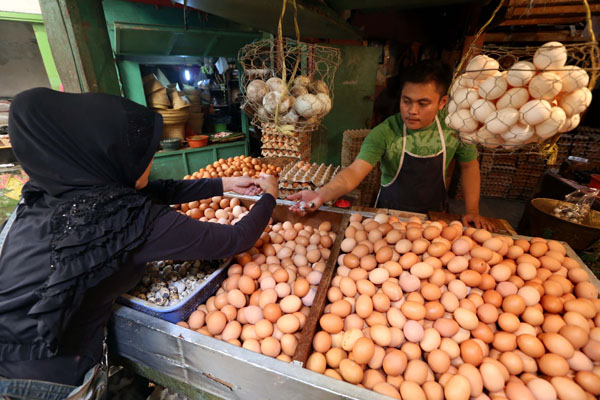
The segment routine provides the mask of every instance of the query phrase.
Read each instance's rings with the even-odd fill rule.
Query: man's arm
[[[465,214],[462,219],[463,224],[467,225],[471,222],[477,228],[483,228],[489,230],[494,230],[493,226],[484,218],[479,215],[480,186],[481,182],[480,172],[478,160],[476,159],[466,162],[459,162],[461,169],[465,207]]]
[[[302,191],[288,197],[289,200],[295,200],[305,202],[304,210],[297,204],[289,208],[292,210],[302,214],[306,211],[313,211],[319,208],[323,204],[327,202],[338,198],[355,189],[371,171],[373,167],[370,163],[361,159],[356,159],[351,165],[343,169],[327,184],[315,192],[316,191]]]

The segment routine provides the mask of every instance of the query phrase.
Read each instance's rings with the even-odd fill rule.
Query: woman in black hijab
[[[162,129],[162,117],[148,109],[123,98],[98,93],[66,94],[38,87],[15,96],[10,108],[9,131],[14,153],[31,179],[22,190],[23,198],[11,218],[15,218],[0,249],[0,397],[7,396],[20,380],[39,380],[64,385],[65,397],[68,389],[80,385],[86,372],[100,361],[105,328],[115,299],[134,286],[142,278],[145,262],[166,259],[214,259],[233,255],[249,249],[261,235],[273,211],[278,188],[274,177],[265,177],[255,180],[248,177],[174,181],[148,181],[152,157],[158,147]],[[230,190],[245,194],[254,194],[262,189],[265,193],[248,215],[235,225],[231,226],[196,221],[171,209],[167,204],[182,203],[219,195]]]

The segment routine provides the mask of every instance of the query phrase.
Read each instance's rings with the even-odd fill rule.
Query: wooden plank
[[[585,20],[585,15],[572,17],[572,16],[545,18],[539,18],[529,19],[523,18],[512,20],[506,20],[499,24],[501,26],[508,26],[531,25],[565,25],[577,23],[581,22]]]
[[[577,5],[568,5],[535,7],[531,8],[529,7],[514,7],[511,14],[512,19],[513,18],[544,16],[554,16],[568,14],[578,14],[585,15],[586,10],[582,4]],[[600,4],[590,4],[591,13],[600,12]]]
[[[565,43],[575,43],[584,41],[582,35],[582,31],[576,31],[573,36],[569,30],[562,30],[561,31],[529,32],[496,32],[486,33],[486,43],[527,42],[538,42],[559,41]]]
[[[583,6],[582,0],[539,0],[535,1],[529,0],[509,0],[509,7],[529,7],[533,4],[534,7],[541,7],[539,8],[545,7],[549,5],[576,5]]]
[[[327,261],[325,269],[323,272],[319,286],[311,307],[309,315],[306,320],[304,328],[302,329],[300,339],[295,353],[293,359],[304,366],[312,351],[312,344],[314,336],[316,332],[318,323],[324,311],[325,306],[327,302],[327,294],[336,271],[338,254],[340,254],[340,247],[345,235],[345,230],[349,223],[350,214],[345,214],[340,224],[337,234],[336,240],[332,246],[330,256]]]

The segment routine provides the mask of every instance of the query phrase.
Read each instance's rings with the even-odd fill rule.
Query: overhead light
[[[185,69],[184,74],[184,78],[186,81],[190,81],[191,79],[191,77],[189,69]]]

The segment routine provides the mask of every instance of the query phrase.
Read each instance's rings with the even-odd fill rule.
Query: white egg
[[[529,125],[536,125],[544,121],[550,117],[551,110],[551,106],[549,102],[545,100],[535,99],[537,100],[532,100],[526,103],[519,109],[521,123],[522,122]]]
[[[519,119],[519,110],[512,108],[504,108],[495,112],[488,117],[485,121],[485,125],[487,130],[491,133],[496,135],[500,135],[507,132],[511,126],[517,123]]]
[[[555,135],[559,130],[565,122],[567,118],[565,113],[563,109],[559,107],[552,107],[551,114],[549,118],[543,122],[535,126],[535,131],[536,135],[545,140]]]
[[[588,73],[584,70],[577,66],[567,65],[561,71],[557,71],[556,74],[561,78],[562,82],[562,92],[570,92],[577,89],[582,88],[587,86],[589,82],[589,77]]]
[[[458,107],[455,101],[453,99],[449,101],[447,105],[447,109],[449,114],[454,113],[458,108]]]
[[[464,142],[472,144],[476,143],[476,134],[474,133],[466,133],[460,132],[459,135],[460,135],[460,139]]]
[[[560,133],[562,133],[570,131],[576,128],[579,124],[581,119],[580,114],[576,114],[568,118],[567,118],[565,122],[559,130]]]
[[[478,91],[479,95],[483,98],[488,100],[492,100],[496,99],[500,97],[506,92],[508,85],[505,77],[501,75],[493,76],[486,79],[480,83]]]
[[[502,134],[502,138],[506,141],[518,141],[522,144],[532,137],[535,133],[534,128],[529,125],[524,124],[520,123],[515,123],[517,124],[512,125],[506,133]]]
[[[267,94],[269,90],[267,85],[264,81],[260,80],[252,80],[246,88],[246,94],[249,101],[255,103],[261,103],[263,96]]]
[[[546,43],[539,48],[535,53],[533,60],[534,65],[539,69],[557,69],[561,68],[566,64],[567,56],[567,51],[565,46],[559,42],[554,41]]]
[[[528,86],[529,92],[532,98],[547,100],[551,100],[559,94],[562,88],[562,80],[557,74],[550,72],[543,72],[533,77]]]
[[[283,88],[283,82],[280,78],[276,77],[272,77],[266,81],[266,84],[270,92],[271,91],[281,92]]]
[[[454,96],[452,98],[456,103],[458,109],[469,109],[471,106],[479,97],[477,90],[473,88],[461,88],[456,91]]]
[[[499,98],[496,104],[496,109],[501,109],[506,107],[510,107],[518,109],[523,105],[529,100],[529,93],[527,89],[522,87],[516,87],[508,90],[503,96]]]
[[[462,74],[456,78],[451,88],[450,93],[451,96],[454,96],[455,92],[460,88],[470,88],[474,86],[474,81],[473,79],[468,77],[466,74]]]
[[[590,103],[591,105],[592,98],[592,94],[590,90],[586,87],[584,87],[579,90],[582,90],[584,92],[585,96],[585,101],[586,107],[589,107]]]
[[[323,103],[323,109],[320,115],[323,116],[329,113],[332,107],[332,103],[331,99],[327,94],[323,93],[319,93],[315,96]]]
[[[487,100],[483,99],[477,99],[473,104],[470,109],[471,113],[476,120],[482,123],[493,113],[496,111],[496,106],[491,102]]]
[[[559,106],[563,109],[568,117],[570,117],[576,114],[580,114],[582,112],[589,106],[588,99],[591,101],[591,92],[586,88],[581,88],[563,95],[559,102]]]
[[[516,87],[521,87],[526,85],[532,79],[536,72],[535,66],[531,62],[527,61],[519,61],[514,64],[508,71],[506,77],[507,81],[511,86]]]
[[[475,135],[475,140],[480,143],[489,147],[495,148],[504,143],[504,141],[501,136],[495,135],[487,130],[485,126],[477,131]]]
[[[470,78],[474,80],[481,80],[494,75],[494,73],[498,71],[499,65],[497,61],[490,57],[485,55],[479,55],[470,60],[470,61],[467,65],[465,74]]]
[[[469,110],[470,109],[460,109],[452,114],[448,114],[447,125],[451,128],[457,130],[464,133],[469,133],[474,131],[478,128],[479,124],[477,120],[475,120]]]

